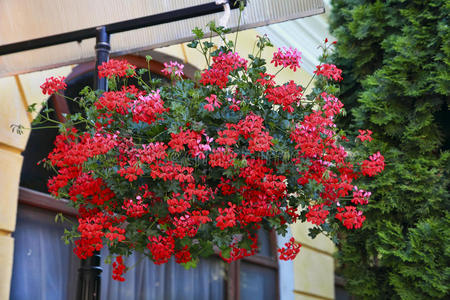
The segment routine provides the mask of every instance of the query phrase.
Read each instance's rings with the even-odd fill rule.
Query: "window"
[[[135,254],[126,259],[127,266],[134,266],[124,275],[126,279],[123,283],[111,279],[112,271],[111,265],[103,265],[101,292],[101,299],[108,300],[133,299],[166,299],[170,300],[183,299],[189,300],[206,299],[226,299],[227,292],[226,287],[226,264],[218,257],[201,260],[196,268],[186,270],[172,259],[166,264],[160,266],[156,265],[143,255]],[[102,256],[104,256],[106,251],[102,251]]]
[[[239,261],[234,262],[230,264],[230,284],[235,286],[229,289],[236,292],[228,299],[253,300],[267,300],[278,299],[278,266],[276,250],[276,236],[274,232],[268,232],[261,229],[258,234],[259,246],[259,252],[256,256],[247,257]]]
[[[35,164],[52,150],[53,140],[58,132],[54,131],[33,131],[24,154],[24,163],[22,171],[17,226],[15,234],[15,248],[13,274],[11,286],[11,299],[74,299],[76,294],[76,284],[78,275],[79,261],[73,253],[70,245],[64,245],[60,238],[69,224],[54,223],[55,212],[61,212],[76,222],[76,211],[66,206],[64,201],[58,201],[47,195],[46,182],[51,173]],[[102,276],[101,299],[176,299],[253,300],[278,299],[278,265],[276,251],[276,238],[274,233],[269,233],[261,230],[259,235],[260,249],[258,254],[230,264],[226,263],[218,256],[202,260],[195,269],[186,270],[181,266],[172,261],[164,265],[157,266],[141,255],[132,255],[127,260],[127,266],[131,267],[125,275],[126,282],[114,282],[111,277],[112,271],[111,265],[102,263],[103,272]],[[89,63],[77,66],[65,81],[69,84],[65,94],[71,98],[78,96],[78,91],[86,85],[92,85],[94,64]],[[51,97],[49,105],[56,110],[53,117],[63,121],[63,113],[76,112],[78,107],[60,97]],[[139,67],[147,67],[147,62],[142,57],[130,56],[128,60]],[[163,65],[152,61],[151,70],[161,70]],[[104,259],[107,255],[106,249],[101,251]]]
[[[61,239],[64,229],[70,224],[55,223],[55,212],[45,209],[26,204],[40,199],[44,207],[55,202],[55,208],[64,207],[65,203],[60,203],[49,196],[38,192],[21,188],[20,193],[20,204],[18,210],[16,230],[13,234],[15,244],[13,272],[11,283],[11,292],[10,299],[69,299],[75,299],[77,272],[80,264],[79,260],[73,252],[71,245],[65,245]],[[70,210],[65,211],[70,214]]]
[[[356,300],[356,298],[349,294],[348,291],[345,290],[345,279],[340,276],[335,274],[335,299],[338,300]]]

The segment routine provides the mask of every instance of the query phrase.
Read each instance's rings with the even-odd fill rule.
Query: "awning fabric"
[[[8,44],[47,36],[156,14],[212,2],[212,0],[95,0],[57,0],[0,0],[0,46]],[[93,60],[95,56],[94,46],[95,38],[79,41],[0,56],[0,77],[46,69]],[[124,54],[153,49],[191,40],[193,36],[191,30],[195,27],[204,28],[209,21],[219,19],[223,13],[219,13],[212,15],[204,16],[111,35],[111,46],[113,55]],[[324,5],[322,0],[249,0],[242,16],[240,28],[246,29],[324,13]],[[239,10],[232,10],[228,26],[235,29],[238,23]]]

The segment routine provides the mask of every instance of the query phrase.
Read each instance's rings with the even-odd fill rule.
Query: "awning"
[[[0,47],[9,44],[83,29],[147,16],[208,3],[213,0],[187,0],[183,1],[175,0],[94,0],[58,0],[1,0],[0,5]],[[41,70],[93,60],[95,56],[94,46],[95,38],[88,39],[0,56],[0,77]],[[224,13],[220,12],[212,15],[202,16],[166,24],[113,34],[111,40],[112,55],[118,55],[144,51],[192,40],[191,30],[196,27],[205,29],[205,25],[212,20],[218,20]],[[324,5],[322,0],[249,0],[242,16],[240,28],[246,29],[324,13]],[[239,17],[239,9],[231,10],[231,16],[228,22],[228,27],[236,29]]]

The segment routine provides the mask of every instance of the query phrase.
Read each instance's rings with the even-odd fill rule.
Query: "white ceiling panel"
[[[48,36],[142,17],[212,2],[207,0],[103,0],[0,0],[0,47],[4,45]],[[94,45],[96,40],[92,38],[77,42],[73,42],[10,54],[0,56],[0,77],[29,72],[93,60],[95,56]],[[202,28],[211,20],[217,20],[224,14],[222,13],[193,18],[181,21],[114,34],[111,37],[112,54],[124,54],[153,49],[191,40],[192,36],[191,30],[196,26]],[[240,28],[246,29],[319,14],[324,12],[323,0],[249,0],[243,14]],[[239,9],[232,10],[228,26],[235,29],[238,23]]]

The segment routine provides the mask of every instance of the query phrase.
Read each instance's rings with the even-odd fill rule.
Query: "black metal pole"
[[[110,49],[111,51],[110,42],[110,33],[107,32],[105,25],[97,28],[96,40],[96,44],[95,48],[96,52],[96,63],[94,81],[94,90],[100,90],[107,91],[108,87],[107,78],[98,78],[98,68],[103,62],[107,62],[109,59]]]
[[[100,300],[101,282],[101,271],[102,273],[100,252],[95,250],[93,256],[81,261],[81,266],[79,270],[77,288],[77,300]],[[100,90],[107,91],[108,86],[107,78],[98,78],[98,66],[109,60],[110,46],[110,36],[107,32],[105,26],[96,28],[97,32],[96,37],[96,44],[95,48],[96,52],[96,63],[94,79],[94,90]]]
[[[100,266],[100,262],[101,260],[99,251],[95,251],[93,255],[84,260],[81,260],[81,266],[79,269],[77,288],[77,300],[100,300],[100,294],[101,280],[100,273],[102,272],[102,268]]]

